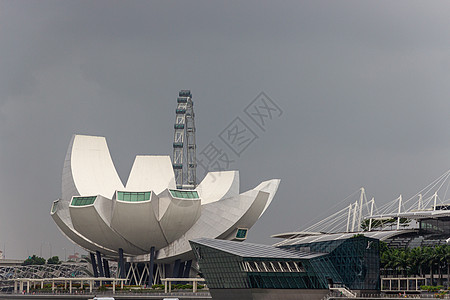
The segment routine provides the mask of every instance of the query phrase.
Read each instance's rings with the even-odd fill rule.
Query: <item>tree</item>
[[[409,249],[402,249],[398,251],[397,262],[398,260],[398,265],[403,271],[403,276],[405,276],[406,277],[410,268],[410,253]]]
[[[422,276],[423,274],[423,265],[426,264],[426,258],[423,247],[418,247],[411,249],[409,253],[410,254],[409,259],[410,269],[412,274],[415,275]]]
[[[437,257],[436,253],[435,248],[431,247],[425,247],[425,260],[428,265],[429,265],[430,269],[430,273],[431,285],[435,284],[434,283],[434,265],[435,265],[437,261]]]
[[[32,256],[27,258],[22,264],[23,266],[30,265],[44,265],[46,262],[44,258],[34,255]]]
[[[52,257],[47,260],[47,264],[61,264],[61,261],[60,261],[58,256],[54,256]]]
[[[447,284],[449,288],[450,286],[450,246],[446,246],[444,255],[447,268]]]
[[[401,275],[403,276],[418,275],[422,277],[426,274],[430,274],[431,286],[435,284],[435,275],[438,274],[438,284],[442,285],[444,274],[447,274],[447,284],[450,285],[450,245],[440,245],[432,247],[429,246],[419,247],[411,249],[401,249],[388,247],[386,243],[380,242],[380,261],[383,274],[386,275],[392,274],[396,276]]]

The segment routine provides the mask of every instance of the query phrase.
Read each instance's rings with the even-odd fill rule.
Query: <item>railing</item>
[[[60,290],[55,292],[43,291],[33,291],[29,293],[20,293],[26,295],[42,295],[40,296],[49,295],[84,295],[87,297],[96,295],[97,296],[104,296],[123,295],[130,296],[128,295],[139,296],[157,296],[162,298],[167,297],[178,297],[182,296],[187,297],[198,299],[211,299],[211,295],[208,291],[200,292],[193,293],[192,291],[188,292],[173,291],[170,293],[164,293],[163,291],[141,292],[130,290],[132,291],[118,291],[114,294],[111,293],[111,291],[99,291],[97,290],[92,292],[86,291],[79,291],[76,293],[71,293],[66,290]],[[12,292],[0,292],[0,295],[12,295]]]
[[[381,291],[387,292],[420,291],[420,285],[426,285],[427,281],[426,277],[390,277],[388,278],[381,278]]]
[[[436,295],[435,293],[425,294],[407,294],[403,293],[389,294],[362,294],[357,297],[349,297],[342,295],[337,295],[333,292],[322,298],[322,300],[327,300],[352,299],[365,299],[363,300],[370,299],[407,299],[430,299],[434,298],[445,299],[450,299],[450,295]]]
[[[332,284],[334,285],[329,285],[329,287],[330,291],[334,291],[339,292],[349,298],[356,298],[357,294],[356,293],[352,291],[344,285],[342,284]]]
[[[201,283],[205,282],[205,279],[203,278],[164,278],[166,279],[161,279],[164,285],[164,289],[165,293],[171,293],[172,287],[172,282],[191,282],[192,280],[193,288],[193,292],[196,293],[197,291],[197,286],[198,282],[202,282]]]

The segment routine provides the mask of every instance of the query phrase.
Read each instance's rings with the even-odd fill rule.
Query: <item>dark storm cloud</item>
[[[0,188],[2,195],[0,243],[6,243],[7,256],[24,257],[28,252],[37,253],[44,247],[44,256],[48,256],[51,243],[54,254],[64,255],[63,248],[71,249],[71,244],[59,233],[49,215],[51,201],[60,196],[60,176],[65,153],[72,133],[81,133],[106,136],[115,163],[122,179],[126,180],[135,154],[170,154],[177,91],[188,87],[194,92],[198,148],[201,149],[217,136],[261,91],[265,91],[283,110],[283,115],[268,126],[231,167],[241,170],[242,191],[270,178],[281,178],[282,182],[274,202],[250,233],[250,241],[269,242],[269,234],[296,229],[333,203],[342,199],[364,185],[368,193],[381,202],[393,199],[400,193],[412,194],[449,168],[449,84],[450,12],[448,2],[396,1],[284,1],[280,3],[269,1],[179,1],[0,1],[0,134],[2,145],[0,152]]]

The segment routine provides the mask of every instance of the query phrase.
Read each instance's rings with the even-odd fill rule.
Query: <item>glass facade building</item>
[[[394,235],[386,239],[381,239],[386,242],[389,247],[403,249],[421,247],[434,247],[438,245],[445,245],[450,235],[450,216],[442,216],[436,215],[431,218],[424,217],[417,220],[418,224],[418,227],[411,230],[405,230],[399,231]],[[444,212],[449,211],[441,207],[436,210],[444,210]],[[434,211],[426,211],[429,213]]]
[[[447,239],[450,235],[450,217],[439,217],[441,218],[436,218],[424,219],[420,220],[420,233],[424,235],[430,235],[430,237],[437,238]]]
[[[278,247],[209,239],[199,239],[191,241],[191,246],[199,264],[202,273],[210,289],[328,289],[329,283],[337,283],[344,284],[352,289],[367,290],[379,290],[379,240],[362,237],[357,237],[344,240],[305,244],[291,245],[284,247]]]
[[[303,250],[308,249],[309,251],[316,252],[328,253],[327,257],[337,271],[341,279],[341,283],[354,290],[380,290],[380,267],[379,244],[379,240],[370,238],[361,235],[355,235],[354,237],[342,239],[337,239],[323,240],[306,244],[301,243],[293,245],[281,246],[281,248],[290,249]]]

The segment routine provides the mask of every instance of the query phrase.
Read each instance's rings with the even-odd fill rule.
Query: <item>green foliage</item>
[[[432,274],[430,275],[449,273],[450,269],[450,245],[440,245],[433,247],[420,247],[409,249],[390,248],[386,245],[380,244],[380,259],[381,267],[385,275],[406,276],[413,275],[422,277],[425,274]],[[442,284],[442,276],[440,280]]]
[[[389,248],[386,242],[380,240],[379,242],[380,252],[381,253],[385,251],[389,250]]]
[[[164,284],[156,284],[151,286],[153,287],[151,288],[156,289],[164,289]]]
[[[355,238],[364,237],[364,234],[356,234],[351,237],[351,238]]]
[[[193,286],[189,284],[174,284],[173,286],[172,284],[172,289],[193,289]]]
[[[108,288],[104,285],[98,287],[98,291],[102,291],[103,292],[108,290]]]
[[[23,266],[32,265],[44,265],[46,262],[44,258],[34,255],[30,257],[27,258],[22,264]]]
[[[193,289],[193,285],[191,284],[172,284],[172,289]],[[164,285],[162,284],[158,285],[153,285],[152,288],[155,289],[164,289]],[[197,284],[197,289],[203,289],[204,287],[204,285]]]
[[[52,257],[47,260],[47,264],[61,264],[61,261],[60,261],[58,256],[54,256]]]
[[[437,292],[441,290],[444,287],[440,285],[438,286],[429,286],[424,285],[420,286],[421,290],[427,291],[430,292]]]

